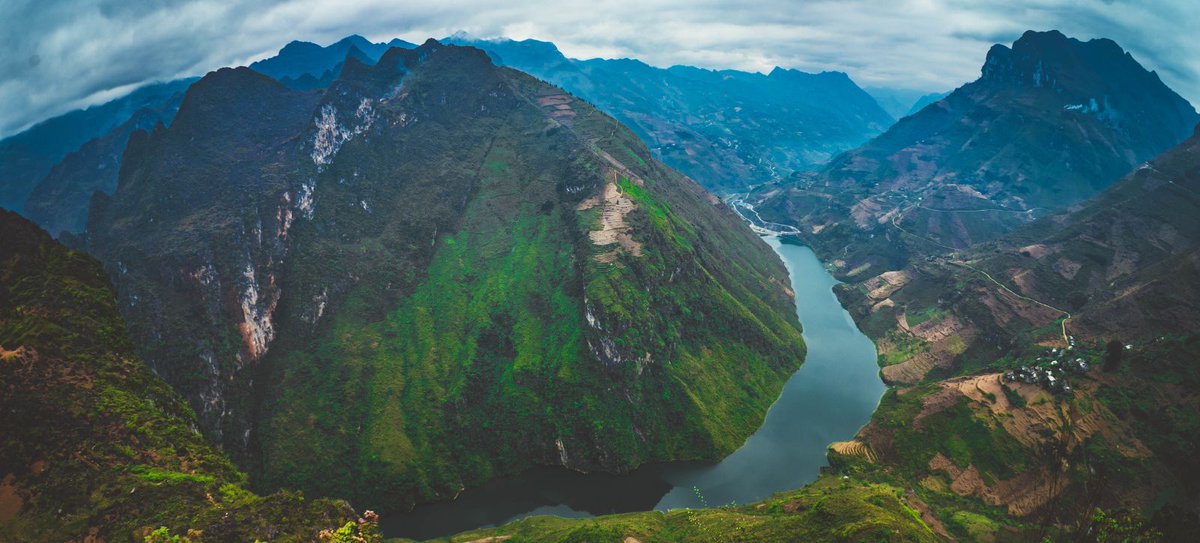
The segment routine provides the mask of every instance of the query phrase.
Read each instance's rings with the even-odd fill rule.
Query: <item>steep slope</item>
[[[265,202],[264,193],[276,192],[270,199],[297,198],[297,192],[288,192],[290,172],[275,165],[281,152],[292,151],[292,157],[304,156],[300,142],[285,146],[312,125],[312,113],[321,95],[291,92],[273,80],[245,68],[223,69],[208,75],[190,88],[172,126],[149,134],[137,131],[129,140],[116,193],[111,198],[96,193],[89,215],[88,230],[90,249],[113,273],[125,318],[144,358],[153,369],[192,402],[206,430],[219,440],[232,424],[240,435],[252,417],[246,401],[252,389],[243,385],[240,396],[225,393],[228,382],[247,360],[258,360],[274,335],[271,319],[278,296],[273,274],[286,252],[286,237],[295,213],[292,202]],[[214,337],[206,333],[237,314],[239,324]],[[217,258],[228,259],[237,255],[237,270],[214,268]],[[247,224],[240,220],[246,211],[266,215]],[[170,363],[182,357],[199,357],[187,364]]]
[[[1027,32],[1009,48],[998,45],[990,49],[979,80],[959,88],[945,98],[905,119],[871,142],[839,157],[819,174],[759,189],[752,202],[765,221],[795,225],[808,243],[843,263],[842,275],[876,266],[872,274],[902,266],[911,253],[946,252],[996,237],[1050,210],[1062,209],[1097,193],[1134,167],[1185,139],[1200,118],[1192,107],[1110,40],[1078,41],[1055,32]],[[901,229],[917,236],[907,239],[898,233]]]
[[[139,541],[152,530],[163,527],[176,534],[190,534],[193,541],[312,541],[321,530],[353,523],[356,516],[345,502],[307,501],[293,492],[261,498],[245,490],[245,477],[198,433],[195,418],[185,402],[138,360],[119,316],[113,292],[100,265],[88,256],[67,250],[30,222],[0,209],[0,342],[0,401],[4,439],[0,440],[0,541]]]
[[[0,141],[0,207],[20,212],[37,184],[50,172],[51,168],[67,155],[92,139],[99,138],[125,123],[139,110],[147,108],[160,113],[162,121],[169,122],[185,90],[195,79],[191,78],[162,83],[152,84],[137,90],[122,98],[103,104],[72,112],[42,122],[20,133]]]
[[[782,263],[722,202],[656,161],[631,132],[579,100],[519,72],[497,68],[477,49],[444,46],[432,40],[414,50],[391,49],[373,68],[349,59],[340,80],[323,93],[297,93],[247,69],[217,71],[192,87],[172,127],[131,140],[117,191],[111,199],[96,198],[88,228],[89,244],[115,277],[125,314],[151,365],[190,399],[206,427],[270,486],[298,487],[386,508],[455,495],[462,487],[541,463],[615,472],[657,460],[718,457],[735,449],[755,427],[804,352]]]
[[[103,136],[87,142],[79,149],[69,154],[41,180],[30,195],[23,213],[43,228],[57,235],[65,232],[77,234],[83,231],[92,194],[98,191],[109,195],[116,189],[121,157],[132,132],[150,130],[160,123],[169,122],[182,99],[182,95],[166,105],[168,111],[142,109],[134,113],[130,119]]]
[[[1026,295],[1079,314],[1069,328],[1084,336],[1146,337],[1158,332],[1183,333],[1200,328],[1200,293],[1195,288],[1200,278],[1200,167],[1200,125],[1195,135],[1180,145],[1141,166],[1100,195],[1068,213],[1048,218],[1009,236],[1001,251],[977,262],[977,266],[1003,281],[1008,281]]]
[[[647,143],[658,158],[714,192],[734,191],[812,168],[882,132],[894,120],[867,94],[841,72],[813,74],[777,68],[767,75],[729,70],[713,71],[684,66],[659,69],[631,59],[574,60],[564,57],[553,44],[534,40],[478,40],[452,37],[449,42],[483,48],[498,65],[514,67],[550,82],[595,105],[630,128]]]

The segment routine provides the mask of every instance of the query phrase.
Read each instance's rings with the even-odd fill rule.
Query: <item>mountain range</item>
[[[109,194],[114,190],[125,146],[132,132],[152,130],[159,123],[169,125],[188,87],[199,79],[194,77],[149,85],[113,101],[53,118],[0,142],[0,207],[20,211],[53,234],[80,234],[85,226],[89,201],[94,191]],[[395,38],[387,43],[373,43],[360,36],[352,35],[326,47],[306,42],[291,42],[274,56],[251,64],[251,68],[272,77],[297,90],[313,90],[326,87],[338,76],[347,55],[372,65],[389,47],[414,48],[413,44]]]
[[[950,92],[941,92],[929,93],[924,91],[905,89],[897,89],[885,87],[865,87],[862,89],[872,96],[875,100],[889,115],[898,120],[918,112],[926,106],[947,96]]]
[[[250,64],[249,68],[279,81],[286,86],[298,90],[313,90],[326,87],[338,77],[346,59],[351,57],[364,64],[374,64],[389,49],[393,47],[412,49],[417,45],[398,39],[393,39],[386,43],[373,43],[359,35],[351,35],[328,46],[323,47],[310,42],[294,41],[289,43],[274,56]]]
[[[824,164],[837,154],[861,144],[886,129],[895,121],[843,72],[808,73],[776,67],[768,75],[730,70],[708,70],[686,66],[658,68],[633,59],[603,59],[577,60],[567,58],[551,43],[534,40],[515,41],[504,39],[482,40],[460,35],[446,39],[448,43],[472,46],[486,51],[495,63],[521,70],[556,85],[589,102],[631,128],[661,160],[716,193],[736,191]]]
[[[767,76],[730,70],[716,71],[679,66],[661,70],[630,59],[580,61],[564,57],[552,43],[535,41],[478,40],[461,33],[443,40],[447,43],[480,47],[498,64],[511,66],[565,88],[631,127],[650,146],[656,157],[714,191],[724,193],[814,167],[879,133],[894,121],[843,73],[808,74],[794,70],[777,69]],[[31,206],[28,216],[53,233],[79,234],[86,223],[86,201],[94,191],[112,194],[124,147],[132,130],[152,128],[157,121],[169,125],[185,89],[197,79],[191,78],[145,88],[110,103],[58,117],[0,142],[0,207],[18,210]],[[373,65],[389,47],[412,49],[416,45],[397,39],[378,44],[354,34],[327,46],[297,41],[287,44],[276,55],[250,64],[249,68],[302,92],[324,89],[338,78],[347,57]]]

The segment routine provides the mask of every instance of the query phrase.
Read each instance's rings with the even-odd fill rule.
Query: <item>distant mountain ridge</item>
[[[894,120],[843,72],[812,74],[777,67],[767,75],[729,70],[709,70],[686,66],[656,68],[634,59],[601,59],[579,60],[566,58],[552,43],[534,40],[480,39],[459,35],[446,38],[447,43],[474,46],[486,51],[496,64],[516,68],[559,86],[592,103],[633,129],[663,161],[716,192],[739,191],[750,185],[766,182],[819,166],[837,154],[862,143],[890,126]]]
[[[634,129],[665,161],[715,191],[729,191],[779,178],[823,164],[833,156],[876,135],[894,121],[842,72],[812,74],[777,68],[767,75],[676,66],[664,70],[630,59],[577,61],[564,57],[552,43],[535,41],[479,40],[460,34],[446,39],[451,43],[480,46],[499,64],[515,67],[560,85],[600,106]],[[169,84],[176,92],[173,103],[162,100],[149,88],[101,107],[114,111],[101,128],[64,138],[54,136],[63,148],[41,158],[22,140],[45,141],[36,131],[0,142],[1,163],[13,166],[10,174],[0,165],[0,206],[22,211],[32,193],[38,193],[33,218],[56,235],[62,231],[77,233],[86,220],[83,193],[111,191],[126,137],[110,133],[129,121],[136,109],[124,104],[141,96],[138,106],[158,110],[177,108],[183,91],[195,78]],[[390,47],[413,49],[416,45],[398,39],[376,44],[356,34],[326,46],[293,40],[272,57],[251,63],[249,67],[299,91],[327,88],[339,75],[348,56],[370,66]],[[90,139],[102,139],[44,181],[52,166]],[[91,169],[97,170],[98,179],[87,179]],[[167,116],[158,119],[169,125],[171,118]],[[47,126],[65,124],[54,119]],[[60,202],[54,198],[76,194]]]
[[[152,84],[134,91],[126,96],[107,103],[72,112],[43,121],[24,131],[0,141],[0,207],[21,212],[30,193],[55,164],[90,140],[101,137],[125,123],[139,110],[148,109],[161,112],[160,119],[168,123],[185,90],[196,78]]]
[[[374,43],[359,35],[351,35],[328,46],[321,46],[311,42],[291,41],[274,56],[250,64],[249,68],[279,81],[287,86],[301,90],[311,90],[324,87],[336,79],[345,60],[350,56],[365,64],[374,64],[389,49],[393,47],[413,49],[416,45],[397,38],[385,43]]]
[[[919,253],[955,250],[996,237],[1050,210],[1062,209],[1098,193],[1129,170],[1187,138],[1200,118],[1194,108],[1110,40],[1077,41],[1056,32],[1030,32],[1008,47],[998,45],[989,50],[980,78],[908,117],[862,147],[843,154],[817,174],[760,188],[752,199],[757,212],[767,221],[797,226],[805,241],[842,263],[844,273],[902,267],[914,242]]]

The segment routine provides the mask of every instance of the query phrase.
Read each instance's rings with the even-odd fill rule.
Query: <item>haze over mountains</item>
[[[919,111],[928,105],[947,96],[950,92],[940,92],[930,93],[923,91],[903,89],[895,89],[883,87],[867,87],[863,89],[873,97],[876,101],[889,115],[898,120]]]
[[[487,52],[496,64],[516,68],[551,82],[584,99],[628,125],[667,163],[716,193],[734,191],[812,168],[880,133],[894,121],[873,99],[841,72],[813,74],[777,68],[766,75],[728,70],[717,71],[678,66],[662,70],[631,59],[568,60],[550,43],[537,41],[485,40],[451,36],[447,42],[477,47]]]

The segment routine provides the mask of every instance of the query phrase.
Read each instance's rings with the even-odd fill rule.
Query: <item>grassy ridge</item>
[[[897,487],[826,476],[800,490],[782,493],[756,504],[707,509],[636,513],[575,520],[552,517],[537,517],[515,522],[498,528],[474,531],[439,540],[453,543],[508,540],[524,543],[563,543],[605,541],[682,543],[717,542],[784,542],[803,541],[816,543],[837,541],[930,542],[939,540],[914,507],[918,502]]]

